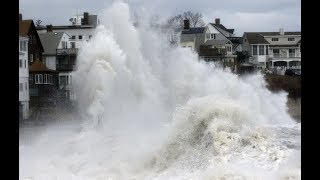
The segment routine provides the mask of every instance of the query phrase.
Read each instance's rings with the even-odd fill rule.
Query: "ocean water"
[[[79,113],[75,116],[66,116],[56,122],[41,126],[29,126],[20,128],[19,165],[19,179],[55,179],[59,180],[84,179],[88,180],[117,179],[199,179],[240,180],[301,179],[301,125],[293,120],[288,114],[287,101],[287,94],[283,92],[275,94],[266,89],[266,83],[261,74],[240,77],[212,63],[207,63],[198,59],[196,54],[188,49],[170,47],[160,32],[146,25],[134,27],[130,18],[130,8],[126,3],[116,2],[103,12],[101,23],[92,39],[84,44],[79,51],[77,69],[72,76],[78,99],[77,109]]]

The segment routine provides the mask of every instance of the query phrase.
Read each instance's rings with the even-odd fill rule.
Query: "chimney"
[[[215,24],[220,24],[220,18],[215,18]]]
[[[188,30],[186,29],[190,29],[190,24],[188,19],[187,19],[185,20],[184,21],[184,28],[182,29]]]
[[[83,24],[81,25],[89,25],[89,22],[88,24],[89,20],[89,13],[88,12],[84,12]]]
[[[279,30],[280,35],[284,35],[284,30],[285,29],[281,28]]]
[[[22,21],[22,15],[23,14],[19,13],[19,21]]]
[[[46,25],[47,31],[48,32],[52,32],[52,25]]]

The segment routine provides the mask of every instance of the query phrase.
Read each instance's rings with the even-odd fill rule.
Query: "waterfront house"
[[[49,106],[54,106],[57,100],[58,94],[58,72],[55,70],[50,69],[38,59],[37,58],[29,67],[29,83],[30,101],[30,105],[34,107]]]
[[[23,15],[19,14],[19,35],[24,37],[28,37],[28,58],[29,66],[35,60],[37,59],[42,60],[42,54],[44,51],[43,47],[41,43],[40,39],[35,26],[33,22],[33,20],[22,20],[22,16]]]
[[[52,32],[50,28],[48,28],[48,32],[40,34],[39,35],[44,47],[43,60],[44,64],[50,69],[59,71],[59,89],[63,91],[66,99],[74,100],[74,94],[72,88],[72,73],[75,69],[76,58],[78,50],[78,48],[72,47],[70,41],[70,36],[63,32]]]
[[[236,56],[233,52],[233,43],[227,38],[235,36],[233,35],[234,29],[228,29],[220,23],[220,19],[216,18],[214,23],[210,23],[204,27],[198,27],[190,28],[188,19],[184,21],[184,27],[181,33],[180,46],[185,48],[189,48],[194,51],[197,52],[200,58],[206,61],[213,61],[220,62],[224,67],[227,66],[234,70],[235,66],[235,60]]]

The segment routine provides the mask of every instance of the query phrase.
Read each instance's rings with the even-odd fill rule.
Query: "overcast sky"
[[[129,4],[131,13],[144,14],[155,14],[159,15],[161,19],[187,11],[198,12],[202,13],[205,23],[214,22],[214,18],[220,18],[220,22],[227,28],[234,29],[237,36],[242,36],[243,32],[262,31],[278,31],[281,26],[286,31],[301,31],[301,0],[199,0],[195,1],[187,0],[123,0]],[[23,19],[31,19],[35,20],[40,19],[43,21],[43,25],[49,24],[56,25],[67,25],[71,23],[68,21],[72,16],[86,12],[99,15],[116,0],[31,0],[19,0],[19,12],[23,14]]]

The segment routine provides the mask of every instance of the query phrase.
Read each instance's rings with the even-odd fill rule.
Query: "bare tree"
[[[37,25],[35,26],[40,26],[42,22],[43,21],[39,19],[37,20],[36,20],[35,24]]]
[[[202,14],[200,13],[194,13],[190,11],[187,11],[185,12],[169,18],[167,21],[168,24],[171,25],[178,27],[183,28],[184,24],[184,20],[189,20],[190,26],[191,27],[204,26],[205,24],[202,18],[203,18]]]

